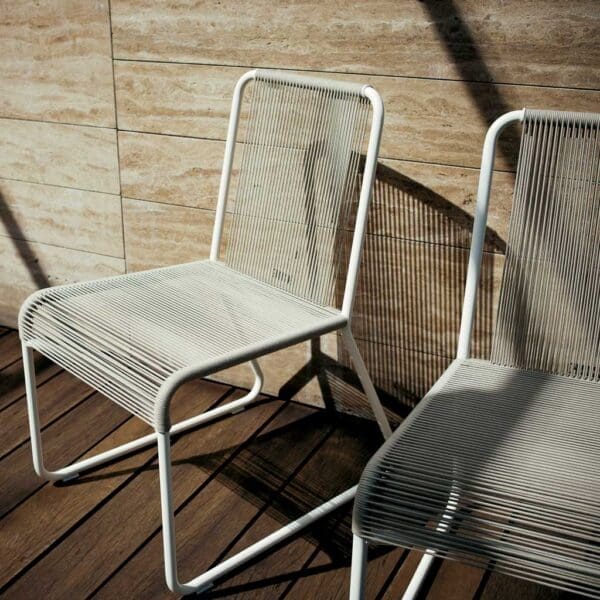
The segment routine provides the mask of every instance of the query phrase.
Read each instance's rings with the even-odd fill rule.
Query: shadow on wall
[[[455,356],[473,220],[469,214],[430,189],[385,165],[379,164],[370,213],[353,314],[352,328],[359,347],[382,400],[394,421],[404,417],[427,391]],[[327,408],[361,416],[370,416],[362,390],[343,345],[339,339],[337,360],[322,352],[320,340],[312,340],[312,360],[280,389],[281,397],[292,397],[313,377],[317,378]],[[506,243],[490,228],[487,233],[474,334],[473,356],[489,356],[496,294]]]
[[[415,181],[380,164],[373,198],[353,315],[353,330],[358,345],[380,395],[393,421],[403,418],[435,382],[455,356],[473,220],[470,215],[441,196]],[[457,69],[481,119],[487,123],[513,108],[506,103],[479,49],[472,32],[453,2],[421,1],[431,20],[440,40]],[[281,388],[282,397],[292,397],[313,377],[317,377],[326,406],[349,413],[370,417],[361,388],[342,343],[338,338],[338,361],[322,352],[320,340],[312,340],[312,360]],[[488,358],[491,348],[491,336],[496,301],[494,295],[499,288],[505,243],[494,231],[487,229],[472,349],[472,356]],[[510,126],[498,141],[498,151],[511,169],[515,171],[520,137],[518,126]]]
[[[18,257],[26,267],[32,280],[35,284],[37,288],[44,288],[48,286],[49,278],[40,264],[38,259],[30,244],[26,241],[24,233],[13,215],[11,210],[1,189],[0,190],[0,220],[6,232],[6,235],[10,237]]]
[[[486,123],[490,123],[499,116],[516,108],[510,106],[505,102],[497,85],[484,85],[478,82],[494,83],[494,77],[482,56],[471,30],[453,1],[420,0],[432,21],[440,40],[458,71],[465,87],[477,109],[480,116]],[[520,135],[517,125],[511,125],[498,140],[498,151],[512,170],[516,170],[516,165]]]

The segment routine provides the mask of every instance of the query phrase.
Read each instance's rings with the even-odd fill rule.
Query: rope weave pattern
[[[242,348],[290,333],[301,331],[336,317],[337,311],[314,305],[238,273],[219,262],[204,261],[44,290],[20,320],[21,337],[33,347],[117,403],[150,424],[154,424],[154,406],[160,385],[172,373],[189,365],[204,363]]]
[[[441,556],[600,598],[600,479],[597,472],[600,461],[600,409],[598,384],[594,382],[491,364],[487,361],[472,359],[454,363],[441,386],[424,399],[399,434],[395,433],[369,463],[361,479],[354,510],[355,530],[371,541],[435,551]]]
[[[526,111],[517,173],[506,261],[491,360],[456,360],[403,424],[370,461],[359,483],[354,512],[354,530],[367,540],[432,551],[448,558],[600,598],[600,388],[599,377],[600,311],[600,202],[598,196],[600,157],[598,115]]]
[[[258,70],[255,82],[245,143],[241,147],[241,161],[231,227],[225,260],[228,265],[259,280],[321,305],[336,304],[335,292],[339,273],[347,259],[347,246],[345,240],[353,200],[357,198],[358,191],[360,158],[366,139],[370,101],[360,95],[360,86],[347,90],[300,86],[293,80],[288,83],[272,79],[269,72]]]
[[[600,381],[600,215],[599,187],[600,175],[600,115],[579,116],[569,113],[526,111],[509,233],[509,237],[496,332],[492,348],[492,361],[501,364]]]

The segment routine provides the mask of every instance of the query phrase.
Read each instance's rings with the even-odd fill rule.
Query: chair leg
[[[352,558],[351,569],[351,575],[349,600],[364,600],[365,596],[366,582],[366,575],[368,548],[366,541],[356,534],[353,534]]]
[[[33,355],[33,350],[22,342],[22,351],[29,424],[33,462],[35,471],[39,476],[47,480],[56,481],[61,480],[65,481],[76,478],[80,473],[155,443],[158,437],[155,432],[60,469],[52,471],[45,468],[44,464],[38,408],[35,369]],[[171,434],[179,433],[201,424],[207,423],[220,417],[238,412],[257,398],[262,388],[263,376],[257,361],[250,361],[255,378],[252,389],[243,397],[173,425],[171,429]]]
[[[183,585],[179,582],[177,569],[174,510],[172,494],[171,471],[170,433],[157,433],[161,506],[165,577],[167,585],[172,592],[180,594],[186,594],[197,590]]]
[[[429,570],[435,558],[434,554],[429,551],[423,555],[403,595],[401,600],[415,600],[424,583]]]
[[[179,594],[201,593],[212,587],[214,582],[296,534],[306,527],[352,500],[356,493],[356,485],[312,510],[208,570],[186,583],[181,583],[178,578],[176,552],[176,543],[172,486],[170,444],[170,433],[157,433],[158,444],[161,509],[163,528],[163,541],[165,573],[166,582],[170,590]]]
[[[435,558],[434,552],[428,549],[421,559],[417,568],[411,579],[407,588],[402,596],[402,600],[415,600],[425,580],[429,570]],[[449,497],[445,511],[436,528],[436,531],[441,532],[447,531],[453,518],[458,505],[459,493],[455,490],[451,491]]]
[[[366,394],[378,424],[385,439],[387,439],[392,433],[391,428],[380,401],[370,376],[349,327],[345,327],[341,332],[343,341],[350,354],[353,363],[362,386]]]
[[[52,472],[46,470],[44,466],[41,439],[41,432],[37,400],[37,388],[33,353],[32,349],[22,343],[22,352],[28,416],[33,463],[35,472],[41,477],[48,480],[59,480],[63,478],[57,476]]]

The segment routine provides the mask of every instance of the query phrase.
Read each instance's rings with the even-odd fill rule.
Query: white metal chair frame
[[[472,239],[470,251],[457,352],[455,360],[428,393],[432,394],[441,389],[455,372],[459,362],[469,358],[476,305],[478,284],[480,277],[496,147],[500,135],[507,126],[525,120],[526,110],[517,110],[502,115],[489,127],[483,146]],[[350,596],[350,600],[362,600],[365,596],[368,541],[355,533],[353,539]],[[403,600],[413,600],[417,598],[436,555],[432,550],[427,550],[421,560],[403,595]],[[446,507],[435,531],[446,532],[450,526],[457,507],[460,490],[456,489],[450,492]],[[423,407],[421,403],[400,427],[402,431],[417,419]]]
[[[491,188],[494,162],[498,138],[503,130],[513,123],[522,121],[524,117],[524,109],[507,113],[498,118],[490,127],[486,135],[483,147],[471,246],[466,280],[456,360],[469,358],[476,305],[478,284],[480,277]],[[350,600],[363,600],[365,591],[367,558],[367,542],[354,533],[352,555]],[[402,597],[403,600],[414,600],[422,586],[435,557],[433,553],[426,553],[422,558],[409,584]],[[448,506],[448,519],[440,522],[438,529],[442,530],[448,526],[456,499],[450,498]],[[439,385],[444,376],[436,383]]]
[[[37,403],[36,382],[32,347],[24,341],[22,345],[29,423],[34,467],[37,474],[45,479],[67,481],[77,477],[81,473],[156,442],[158,446],[158,452],[166,583],[172,591],[181,594],[200,592],[211,587],[214,581],[301,530],[354,498],[356,486],[335,497],[211,569],[185,583],[180,582],[177,569],[175,528],[172,486],[170,443],[171,435],[240,411],[257,399],[263,384],[263,375],[255,359],[263,355],[328,332],[341,330],[342,339],[348,350],[383,435],[387,438],[391,433],[391,429],[350,329],[351,315],[371,193],[373,188],[384,115],[383,103],[377,91],[369,85],[364,85],[360,94],[371,102],[372,120],[345,286],[341,311],[327,323],[303,331],[301,335],[282,337],[267,344],[257,344],[244,352],[230,355],[226,361],[216,361],[201,368],[191,367],[177,371],[166,380],[160,389],[157,405],[157,420],[166,424],[165,428],[157,427],[155,432],[95,456],[57,470],[48,470],[44,465]],[[185,382],[243,362],[249,362],[256,378],[248,395],[170,426],[169,407],[171,399],[178,388]],[[210,254],[210,261],[218,261],[232,170],[242,99],[247,84],[257,77],[254,69],[241,77],[234,90]],[[281,73],[285,80],[293,79],[297,84],[326,89],[333,84],[342,89],[355,85]],[[23,304],[21,315],[25,314],[32,301],[33,296]]]

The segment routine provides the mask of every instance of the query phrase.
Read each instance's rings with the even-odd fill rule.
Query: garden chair
[[[475,219],[456,359],[409,416],[368,463],[361,478],[354,506],[351,599],[364,598],[367,544],[388,544],[426,552],[403,598],[415,598],[436,555],[589,596],[600,598],[600,197],[600,115],[531,110],[505,114],[491,126],[484,143]],[[522,131],[505,261],[490,360],[470,358],[470,345],[485,234],[495,149],[500,132],[508,125],[521,121]]]
[[[170,435],[243,409],[258,397],[263,381],[257,358],[268,353],[339,329],[384,436],[391,430],[349,328],[370,196],[374,179],[383,120],[383,106],[379,94],[369,86],[258,69],[241,76],[234,93],[209,260],[40,290],[27,299],[18,316],[23,352],[33,459],[36,472],[48,480],[68,480],[89,469],[157,441],[166,581],[171,590],[182,594],[204,590],[215,580],[354,498],[355,486],[250,547],[185,584],[178,580],[171,478]],[[32,350],[40,352],[155,428],[155,433],[53,472],[43,465]],[[179,423],[171,424],[170,405],[174,393],[184,382],[248,361],[256,378],[251,391],[244,397]],[[236,144],[242,157],[236,170],[234,201],[227,203]],[[237,141],[242,107],[247,107],[244,140]],[[221,240],[228,239],[224,259],[220,259]],[[351,216],[356,221],[353,234],[347,232]],[[241,107],[245,89],[252,97]]]

